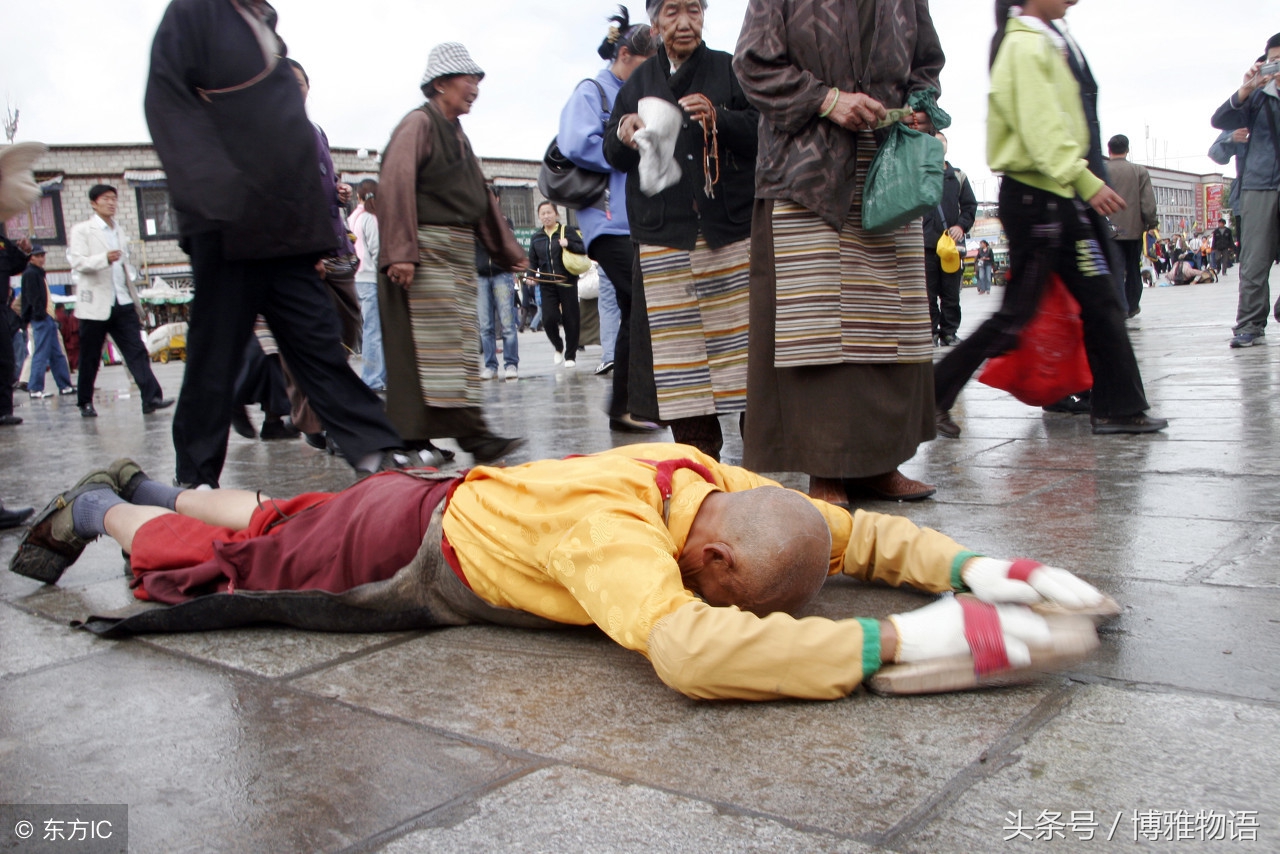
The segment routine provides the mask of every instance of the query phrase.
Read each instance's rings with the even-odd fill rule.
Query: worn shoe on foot
[[[10,571],[48,584],[55,584],[67,567],[80,556],[84,549],[96,536],[85,538],[75,534],[72,505],[79,496],[91,491],[115,488],[105,472],[93,472],[71,489],[57,496],[35,517],[22,537],[10,564]]]
[[[98,414],[92,403],[81,405],[77,408],[79,408],[81,416],[85,418],[94,418],[98,417]]]
[[[174,405],[175,399],[162,399],[152,401],[142,407],[143,414],[151,414],[161,409],[165,409]]]
[[[601,362],[594,371],[594,375],[601,376],[609,374],[614,369],[614,361],[610,360]]]
[[[510,382],[516,381],[519,378],[518,367],[514,365],[505,367],[504,376],[505,381]]]
[[[14,426],[24,423],[22,418],[12,414],[8,414],[0,417],[0,426]]]
[[[497,370],[486,367],[481,370],[480,375],[480,380],[490,380],[495,378],[497,374]]]
[[[845,478],[844,483],[847,495],[851,498],[860,493],[884,500],[910,501],[926,499],[936,493],[936,487],[908,478],[897,470],[888,473],[864,478]]]
[[[949,411],[939,409],[935,411],[935,422],[936,432],[940,435],[949,438],[958,438],[961,434],[961,429],[952,418]]]
[[[1235,334],[1228,345],[1232,348],[1244,348],[1264,343],[1264,333],[1256,333],[1243,332]]]
[[[1154,418],[1144,414],[1138,415],[1111,417],[1101,417],[1095,416],[1091,418],[1093,434],[1147,433],[1156,432],[1162,430],[1168,426],[1168,419]]]

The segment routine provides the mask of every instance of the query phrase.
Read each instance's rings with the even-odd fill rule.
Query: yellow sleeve
[[[649,637],[649,657],[657,675],[671,688],[695,699],[768,700],[786,698],[835,700],[852,692],[864,677],[880,667],[880,635],[877,621],[853,619],[836,621],[819,617],[795,618],[780,612],[762,618],[734,607],[713,607],[696,599],[657,621]]]
[[[904,517],[858,510],[852,515],[848,536],[843,550],[840,571],[849,576],[868,581],[878,581],[894,586],[908,585],[921,590],[938,593],[964,588],[958,581],[960,568],[965,561],[978,554],[967,550],[948,537],[932,529],[919,527]],[[833,552],[836,547],[836,533],[833,529]]]

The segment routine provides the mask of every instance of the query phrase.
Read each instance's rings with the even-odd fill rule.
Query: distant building
[[[1160,231],[1162,235],[1191,234],[1213,229],[1222,217],[1230,218],[1226,203],[1230,182],[1220,173],[1196,174],[1147,165],[1156,197]]]
[[[119,189],[118,219],[134,240],[130,246],[131,259],[139,270],[139,277],[149,282],[157,275],[176,286],[189,285],[192,276],[188,257],[178,246],[177,224],[168,192],[166,177],[154,148],[149,143],[52,145],[36,165],[36,177],[44,194],[30,210],[6,221],[6,231],[12,238],[29,234],[48,248],[48,281],[56,293],[74,293],[73,282],[66,256],[66,244],[71,227],[93,215],[87,193],[94,184],[106,183]],[[525,246],[537,225],[536,208],[541,199],[536,186],[539,161],[488,159],[482,161],[486,175],[499,189],[502,206]],[[366,178],[378,177],[379,152],[365,149],[332,148],[333,160],[342,180],[353,185]]]

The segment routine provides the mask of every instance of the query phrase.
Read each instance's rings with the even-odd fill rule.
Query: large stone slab
[[[1126,610],[1120,619],[1103,629],[1104,644],[1096,657],[1080,666],[1078,671],[1121,681],[1179,687],[1199,691],[1274,702],[1280,701],[1280,635],[1275,628],[1280,609],[1280,590],[1231,588],[1199,583],[1172,585],[1133,581],[1120,587]]]
[[[1144,850],[1276,851],[1280,833],[1280,761],[1269,747],[1280,737],[1280,709],[1201,696],[1121,690],[1094,685],[1081,690],[1066,709],[1000,763],[921,826],[898,840],[899,849],[916,852],[1022,850],[1117,850],[1134,845],[1135,830]],[[1198,841],[1191,821],[1192,839],[1176,842],[1162,836],[1174,832],[1177,811],[1220,813],[1227,833],[1255,820],[1254,840]],[[1055,832],[1042,814],[1058,813],[1066,826]],[[1086,840],[1086,819],[1098,822],[1093,840]],[[1104,841],[1119,816],[1111,843]],[[1050,840],[1045,833],[1062,833]]]
[[[0,697],[0,801],[36,803],[129,803],[131,850],[139,852],[206,851],[335,851],[389,830],[466,793],[526,767],[522,760],[304,694],[283,690],[275,684],[150,651],[139,645],[121,645],[110,652],[7,680]]]
[[[73,632],[63,625],[26,613],[8,605],[0,604],[0,677],[24,673],[71,659],[104,651],[107,647],[85,632]]]
[[[717,801],[845,835],[879,832],[896,823],[1028,714],[1055,683],[992,693],[889,699],[858,695],[841,702],[714,703],[690,701],[664,687],[641,656],[622,650],[597,632],[538,633],[482,627],[443,630],[294,681],[296,686],[364,708],[693,797]]]
[[[417,830],[379,849],[384,854],[414,854],[426,851],[547,852],[601,852],[705,851],[728,852],[872,852],[870,848],[847,839],[793,829],[770,819],[728,811],[716,805],[570,767],[558,766],[536,771],[474,801],[430,816],[430,827]]]

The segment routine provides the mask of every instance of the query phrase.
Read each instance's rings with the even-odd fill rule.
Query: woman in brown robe
[[[528,267],[524,252],[504,221],[458,118],[469,111],[484,73],[460,43],[445,43],[432,48],[422,86],[427,102],[400,121],[383,155],[378,202],[381,245],[378,263],[381,272],[378,292],[387,375],[387,414],[409,448],[433,452],[437,465],[447,457],[430,443],[431,438],[452,437],[481,464],[494,461],[523,445],[523,440],[497,436],[490,431],[481,412],[479,341],[476,303],[478,291],[474,246],[477,235],[496,265],[515,273]]]
[[[861,229],[861,201],[867,170],[878,144],[874,129],[889,109],[901,108],[916,89],[937,88],[944,55],[924,0],[751,0],[733,64],[746,95],[762,114],[751,249],[750,347],[743,465],[756,470],[805,472],[810,475],[810,495],[845,505],[851,493],[904,501],[928,497],[935,488],[905,477],[896,468],[915,454],[919,443],[935,438],[931,344],[920,220],[882,235]],[[913,128],[933,132],[927,116],[918,112],[903,119]]]

